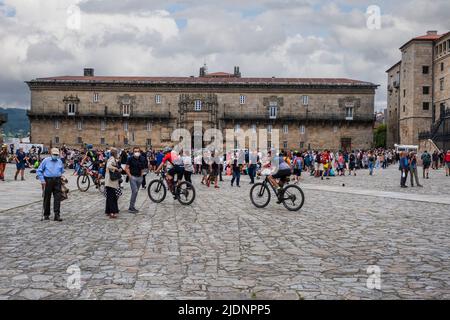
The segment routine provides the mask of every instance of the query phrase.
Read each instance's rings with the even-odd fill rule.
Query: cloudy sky
[[[441,33],[450,31],[450,0],[436,0],[431,3],[427,0],[378,1],[350,0],[319,1],[313,0],[125,0],[0,0],[0,107],[29,108],[29,93],[24,81],[39,77],[62,75],[81,75],[83,67],[94,67],[97,75],[183,76],[198,75],[198,68],[206,61],[210,71],[232,72],[235,65],[239,65],[243,76],[312,77],[345,77],[373,82],[381,85],[375,97],[378,110],[386,106],[386,79],[385,70],[400,59],[399,47],[414,36],[425,34],[427,30],[437,30]],[[381,12],[379,29],[373,10],[367,10],[372,5],[378,6]]]

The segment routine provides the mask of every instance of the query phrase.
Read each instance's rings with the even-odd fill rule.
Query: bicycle
[[[93,183],[99,191],[100,193],[104,193],[105,188],[105,184],[104,180],[97,171],[94,171],[89,168],[90,167],[84,166],[81,169],[80,175],[77,178],[77,186],[79,191],[82,192],[86,192],[89,190],[91,182],[91,178]]]
[[[165,198],[167,193],[168,183],[165,171],[161,171],[160,178],[151,181],[147,189],[148,195],[151,201],[155,203],[161,203]],[[171,190],[172,193],[179,202],[183,205],[190,205],[195,200],[196,192],[194,186],[190,182],[184,181],[178,183],[174,181],[172,187],[175,190]]]
[[[262,208],[266,207],[269,203],[271,199],[271,194],[268,185],[270,185],[273,191],[280,202],[282,202],[285,208],[290,211],[297,211],[301,209],[304,203],[305,198],[302,189],[296,185],[289,184],[282,186],[280,190],[277,190],[270,182],[268,178],[269,174],[266,172],[265,174],[261,173],[261,175],[265,176],[265,181],[257,183],[253,185],[250,191],[250,198],[254,206],[258,208]],[[280,181],[280,183],[287,183],[287,181]]]

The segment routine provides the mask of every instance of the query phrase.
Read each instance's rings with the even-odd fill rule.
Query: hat
[[[51,150],[51,154],[54,155],[59,155],[59,150],[56,148],[52,148]]]

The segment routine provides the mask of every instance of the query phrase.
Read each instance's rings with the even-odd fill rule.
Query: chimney
[[[94,75],[94,69],[92,68],[84,68],[84,76],[89,77],[93,77]]]
[[[241,76],[241,74],[239,70],[239,66],[235,66],[234,69],[234,76],[238,78],[242,77]]]
[[[437,35],[437,31],[433,30],[429,31],[427,31],[427,35]]]

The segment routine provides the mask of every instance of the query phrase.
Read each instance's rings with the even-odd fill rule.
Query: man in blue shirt
[[[407,188],[406,184],[409,168],[409,160],[406,152],[402,152],[401,155],[399,166],[399,168],[401,172],[401,180],[400,185],[401,183],[401,188]]]
[[[64,165],[60,158],[58,149],[54,148],[51,151],[51,157],[44,159],[43,161],[37,170],[37,174],[40,181],[43,187],[44,191],[44,220],[49,220],[50,214],[50,205],[52,193],[54,200],[54,221],[62,221],[60,214],[61,192],[61,178],[64,172]]]

